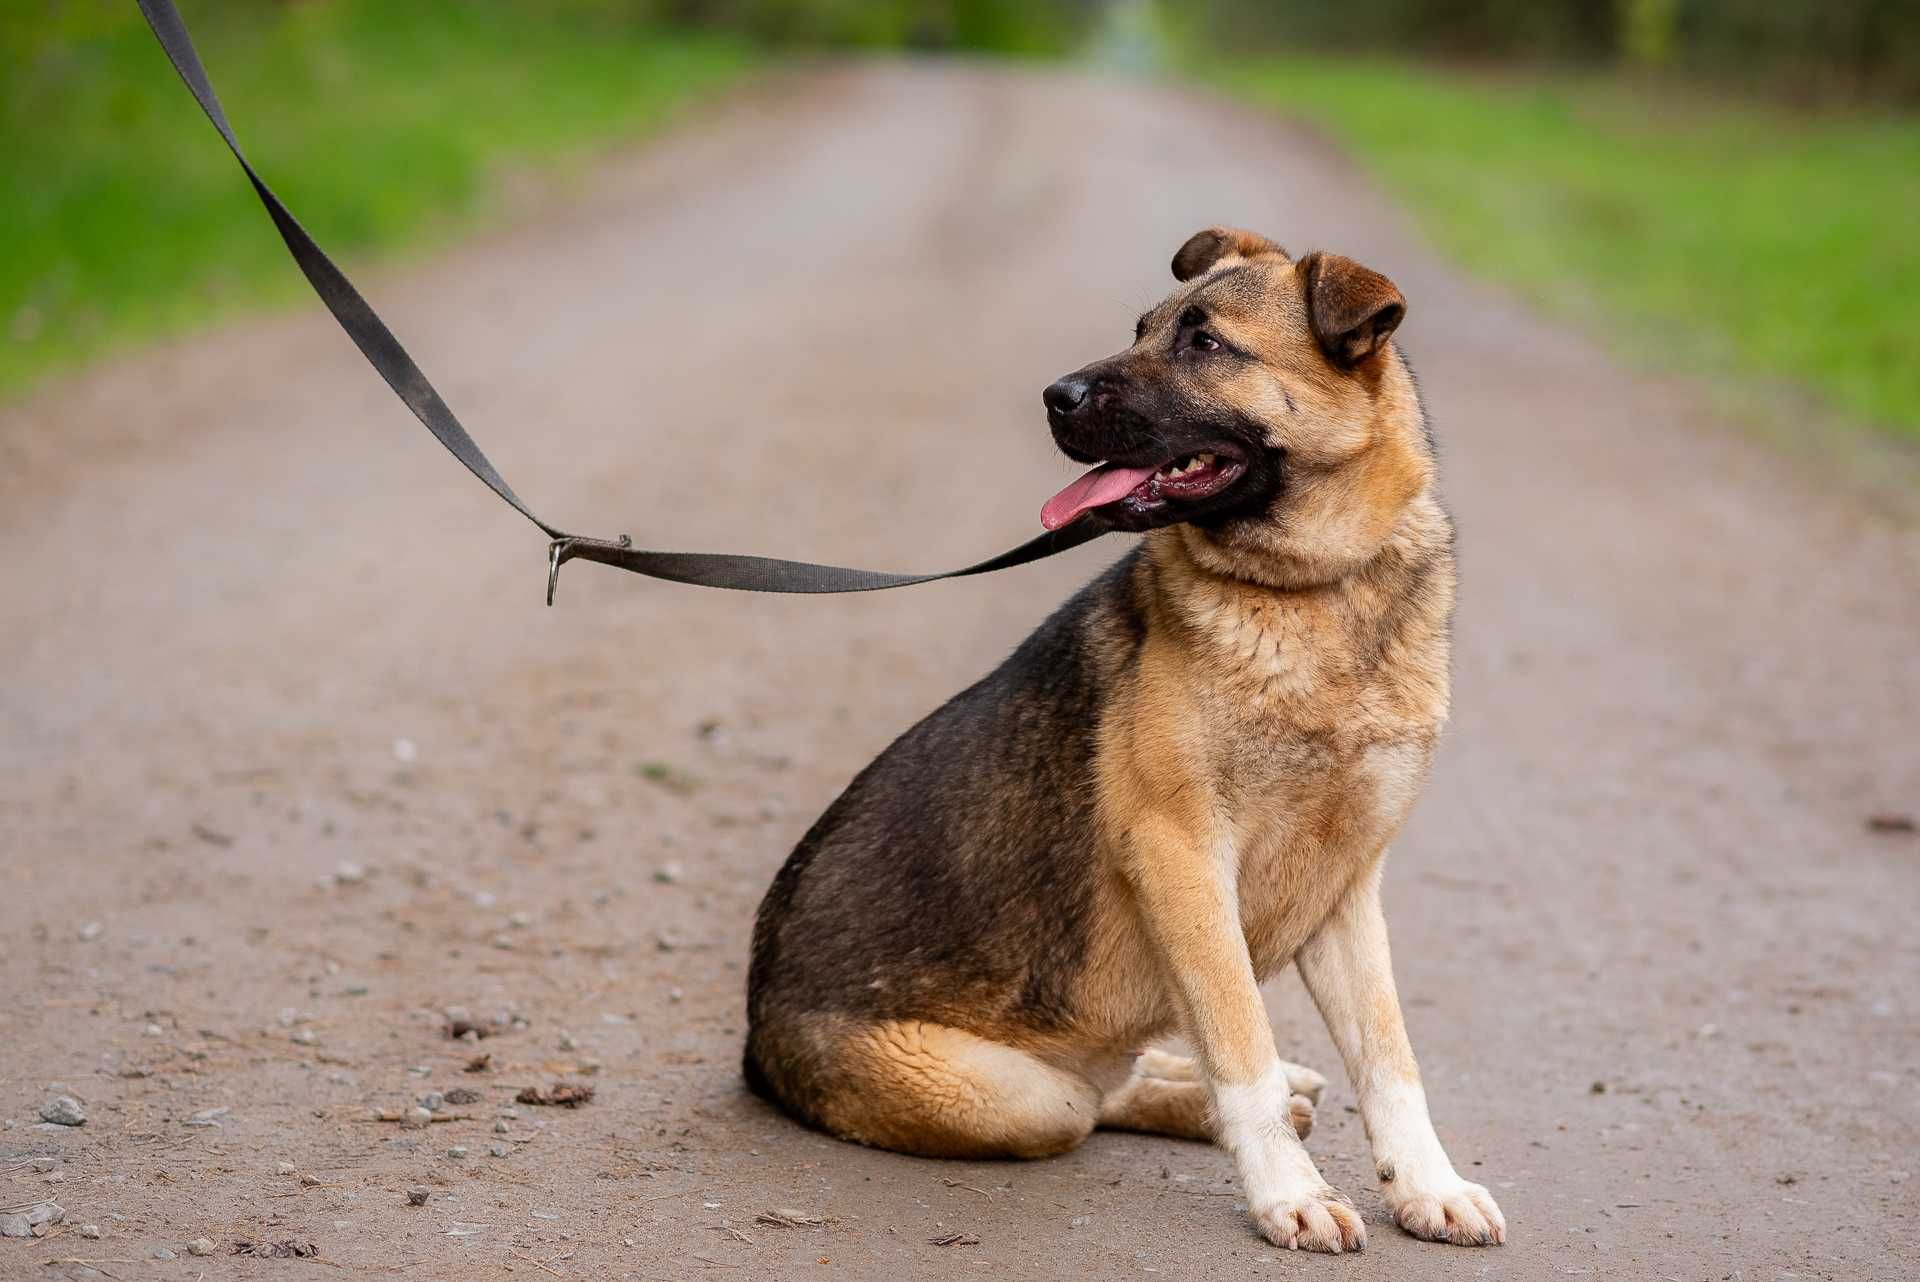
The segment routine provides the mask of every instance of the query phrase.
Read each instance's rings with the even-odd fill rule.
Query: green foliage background
[[[492,214],[506,170],[561,171],[696,106],[780,49],[837,46],[961,49],[1010,54],[1052,54],[1066,49],[1092,10],[1077,3],[1016,4],[1011,0],[716,0],[177,0],[251,155],[327,248],[351,261],[443,238]],[[176,332],[245,306],[299,297],[304,287],[233,163],[176,78],[131,0],[8,0],[0,6],[0,246],[0,399],[124,344]]]
[[[1092,56],[1135,69],[1155,62],[1320,126],[1356,151],[1450,254],[1672,367],[1729,374],[1728,385],[1772,387],[1787,379],[1852,417],[1920,440],[1920,235],[1920,3],[1909,0],[888,0],[179,0],[256,160],[327,245],[354,262],[441,240],[497,213],[506,171],[564,176],[778,58],[819,50],[930,51],[1027,57]],[[130,0],[10,0],[0,17],[0,400],[124,344],[178,331],[239,308],[303,297],[304,288],[240,177],[166,64]]]

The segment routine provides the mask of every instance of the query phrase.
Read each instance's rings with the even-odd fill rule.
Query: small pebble
[[[1070,1227],[1075,1229],[1085,1227],[1090,1221],[1090,1217],[1082,1215],[1073,1217],[1070,1222]]]
[[[70,1095],[58,1095],[40,1110],[40,1117],[47,1122],[64,1126],[81,1126],[87,1122],[87,1114],[81,1104]]]
[[[423,1107],[416,1107],[407,1112],[403,1119],[403,1125],[412,1128],[424,1128],[430,1124],[433,1116],[431,1111]]]
[[[510,1125],[504,1120],[498,1120],[494,1125],[494,1132],[497,1134],[506,1134],[510,1133]]]
[[[677,986],[669,988],[668,996],[671,1003],[678,1004],[684,1000],[684,990]]]
[[[164,1247],[160,1247],[155,1249],[152,1253],[151,1258],[164,1261],[169,1260],[173,1260],[177,1258],[176,1253],[169,1249]]]
[[[358,884],[365,881],[367,875],[366,870],[362,865],[352,861],[342,861],[335,867],[334,878],[339,884],[346,885]]]
[[[512,1153],[512,1146],[504,1142],[495,1142],[490,1147],[489,1151],[491,1156],[495,1158],[506,1158]]]
[[[0,1214],[0,1237],[15,1238],[26,1238],[32,1236],[32,1226],[25,1214]]]
[[[409,1206],[425,1206],[430,1196],[430,1189],[425,1186],[411,1186],[406,1192],[406,1201]]]
[[[44,1174],[54,1171],[59,1163],[59,1159],[51,1157],[41,1157],[33,1159],[32,1164],[33,1170],[38,1173]]]
[[[46,1182],[52,1184],[64,1183],[66,1179],[66,1173],[60,1170],[56,1170],[46,1176]]]
[[[455,1146],[450,1148],[446,1151],[446,1155],[449,1159],[458,1160],[464,1159],[468,1154],[467,1148],[463,1146]]]
[[[79,1234],[83,1239],[96,1240],[103,1237],[103,1230],[97,1224],[82,1224],[78,1230]]]
[[[526,929],[532,925],[533,919],[531,912],[520,910],[511,914],[508,919],[508,925],[514,929]]]
[[[444,1107],[445,1097],[443,1093],[438,1091],[431,1091],[422,1096],[417,1103],[430,1112],[438,1112]]]
[[[196,1257],[207,1257],[212,1255],[214,1250],[214,1243],[209,1239],[202,1237],[195,1240],[188,1244],[187,1249],[189,1254]]]
[[[164,1029],[159,1025],[154,1023],[150,1023],[143,1029],[143,1035],[149,1037],[159,1037],[164,1035]]]
[[[102,924],[97,921],[91,921],[86,923],[79,929],[78,934],[80,940],[89,942],[99,937],[102,931]]]
[[[685,873],[683,865],[676,861],[669,861],[657,867],[654,873],[655,881],[662,884],[674,884],[684,880]]]
[[[503,951],[511,951],[515,946],[514,940],[508,934],[503,933],[493,936],[491,943],[493,948]]]
[[[416,743],[408,737],[398,737],[393,740],[392,751],[394,757],[399,763],[410,764],[416,761],[418,757],[418,748]]]
[[[296,1173],[297,1167],[295,1163],[288,1161],[279,1161],[276,1166],[277,1173],[281,1175],[289,1175]]]
[[[560,1035],[558,1041],[558,1049],[569,1052],[577,1049],[577,1041],[570,1033],[563,1031]]]

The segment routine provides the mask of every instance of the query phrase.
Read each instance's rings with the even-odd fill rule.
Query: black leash
[[[549,537],[547,603],[552,605],[559,567],[573,558],[594,561],[658,579],[706,587],[778,593],[841,593],[880,590],[1012,568],[1068,550],[1108,532],[1096,520],[1085,518],[980,563],[956,570],[926,574],[892,573],[744,555],[652,551],[635,548],[625,535],[613,541],[569,534],[541,520],[509,486],[386,325],[253,168],[238,143],[173,0],[138,0],[140,9],[174,67],[244,171],[291,254],[318,295],[364,356],[427,429],[471,472]]]

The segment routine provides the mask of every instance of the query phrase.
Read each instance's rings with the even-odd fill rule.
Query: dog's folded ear
[[[1355,366],[1379,349],[1405,317],[1405,299],[1390,279],[1352,260],[1337,254],[1314,252],[1302,259],[1299,266],[1306,288],[1309,316],[1313,334],[1330,359],[1342,368]]]
[[[1192,280],[1225,261],[1266,256],[1287,257],[1285,250],[1278,244],[1256,233],[1234,228],[1216,226],[1196,233],[1183,244],[1172,260],[1172,273],[1178,281]]]

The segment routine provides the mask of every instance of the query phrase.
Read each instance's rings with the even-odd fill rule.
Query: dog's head
[[[1056,529],[1089,513],[1115,528],[1138,531],[1183,522],[1230,538],[1235,524],[1272,523],[1300,502],[1317,509],[1337,498],[1327,483],[1343,477],[1348,498],[1371,507],[1398,511],[1426,482],[1430,468],[1413,384],[1389,339],[1405,314],[1405,300],[1389,279],[1339,254],[1313,253],[1296,260],[1275,243],[1249,232],[1217,227],[1195,234],[1176,253],[1171,267],[1182,286],[1139,319],[1131,346],[1056,381],[1043,393],[1052,433],[1061,450],[1076,461],[1099,465],[1045,504],[1041,521]],[[1364,525],[1373,530],[1388,513],[1380,510]]]

